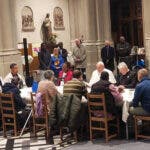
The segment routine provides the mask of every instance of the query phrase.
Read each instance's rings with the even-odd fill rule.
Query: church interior
[[[138,149],[148,150],[150,143],[150,132],[149,128],[150,122],[150,98],[149,94],[146,110],[146,116],[132,114],[130,119],[130,105],[134,105],[135,94],[142,92],[136,91],[138,84],[143,80],[138,76],[142,76],[150,77],[150,19],[149,14],[150,4],[150,0],[0,0],[0,149],[37,149],[41,150],[48,149],[80,150],[95,149],[109,149],[113,150]],[[118,136],[120,130],[120,136],[111,140],[109,140],[117,135],[109,136],[107,132],[108,127],[105,128],[105,123],[111,121],[115,121],[111,114],[100,113],[98,109],[95,113],[90,107],[90,102],[92,91],[99,85],[94,85],[104,78],[117,89],[117,93],[110,92],[116,103],[115,96],[121,95],[123,103],[119,106],[120,124],[116,123]],[[48,134],[56,128],[48,124],[54,100],[55,98],[57,105],[69,107],[69,116],[67,110],[54,110],[58,111],[57,116],[61,113],[61,117],[72,116],[72,109],[73,97],[71,97],[71,102],[65,103],[65,92],[70,94],[70,84],[74,84],[78,87],[73,94],[78,98],[78,94],[82,93],[81,97],[81,107],[85,116],[82,116],[82,111],[78,114],[81,118],[80,122],[84,122],[78,129],[70,132],[71,128],[63,126],[57,127],[57,132],[53,139],[55,143],[51,144],[51,139]],[[25,115],[24,124],[20,129],[20,133],[17,133],[17,122],[12,120],[18,120],[17,116],[14,112],[19,101],[15,103],[15,95],[8,96],[8,92],[4,93],[6,88],[5,84],[14,82],[15,78],[18,78],[19,97],[24,101],[27,108]],[[47,123],[42,123],[43,126],[34,125],[36,121],[34,119],[39,111],[43,111],[45,116],[45,108],[47,113],[45,119]],[[73,137],[68,141],[63,140],[63,129],[68,132]],[[43,88],[40,92],[40,83],[44,80],[50,80],[51,85],[41,86]],[[15,108],[8,108],[7,103],[3,103],[8,97],[14,99],[13,103],[7,102]],[[131,74],[123,74],[120,68],[127,68],[127,72],[135,72],[134,78]],[[103,121],[95,127],[92,127],[92,119],[96,121]],[[93,130],[105,131],[105,134],[92,134]],[[8,132],[9,136],[6,138],[6,126],[13,126]],[[138,130],[145,128],[148,132],[143,135]],[[43,103],[37,103],[38,93],[42,95],[40,98]],[[32,108],[36,105],[41,106],[41,110],[36,110]],[[127,82],[131,82],[135,85],[129,87],[123,81]],[[34,131],[43,127],[45,131],[41,130],[37,135]],[[47,98],[53,99],[52,104],[47,103]],[[75,83],[71,83],[77,77],[80,82]],[[91,102],[92,107],[101,105],[102,108],[103,103],[98,105]],[[81,85],[81,78],[77,76],[81,76],[85,89]],[[132,127],[130,129],[130,121],[128,125],[128,119],[131,120]],[[98,140],[93,141],[93,137],[97,137]],[[102,71],[106,73],[102,78]],[[73,114],[78,113],[75,108]],[[57,98],[62,100],[60,104]],[[107,112],[107,106],[103,109]],[[73,125],[70,121],[67,125]],[[103,84],[102,89],[107,87]],[[45,91],[50,92],[47,96]],[[103,101],[103,96],[99,98]],[[69,70],[65,72],[65,68]],[[8,111],[12,111],[9,115]],[[144,71],[141,74],[140,70]],[[111,129],[114,132],[113,126]],[[15,75],[12,73],[16,71]],[[148,89],[148,82],[146,87]],[[91,109],[93,112],[90,114]],[[92,116],[97,115],[95,118]],[[44,94],[41,94],[44,90]]]

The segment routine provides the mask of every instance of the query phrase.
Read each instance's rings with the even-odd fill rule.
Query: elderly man
[[[132,102],[132,106],[134,107],[130,107],[130,111],[129,112],[134,115],[150,115],[150,93],[149,95],[150,91],[150,78],[148,76],[148,70],[144,69],[140,69],[138,72],[138,79],[140,82],[136,87],[134,97]]]
[[[122,63],[119,63],[118,67],[120,74],[117,79],[117,84],[120,85],[124,86],[126,88],[135,88],[135,87],[137,83],[137,76],[136,72],[130,71],[128,67],[125,62],[120,62]]]
[[[105,68],[110,69],[112,71],[114,71],[115,66],[114,65],[115,52],[114,48],[110,46],[110,41],[106,40],[105,42],[105,46],[101,49],[101,57],[103,62],[105,66]]]
[[[85,79],[86,78],[85,73],[86,75],[86,51],[85,47],[81,44],[79,39],[76,39],[75,42],[76,45],[75,46],[73,49],[72,57],[73,57],[75,64],[75,68],[79,70],[83,73],[83,78]]]
[[[19,82],[19,86],[22,87],[20,86],[25,85],[25,82],[23,78],[18,72],[18,65],[16,63],[12,63],[10,66],[11,73],[10,71],[10,73],[5,76],[7,77],[5,77],[3,82],[6,83],[11,83],[11,82],[14,77],[18,77],[20,81]]]
[[[109,76],[109,81],[112,83],[116,83],[116,80],[112,72],[112,71],[109,70],[105,68],[104,63],[100,61],[100,63],[99,61],[96,65],[96,70],[93,71],[89,84],[91,86],[95,83],[99,81],[100,77],[102,72],[104,71],[108,72]]]

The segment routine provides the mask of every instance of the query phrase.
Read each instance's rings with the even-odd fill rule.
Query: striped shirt
[[[70,81],[69,81],[65,84],[64,85],[63,91],[64,89],[63,93],[66,94],[74,94],[80,98],[81,99],[83,95],[84,97],[86,93],[86,89],[85,84],[77,79],[74,78]]]

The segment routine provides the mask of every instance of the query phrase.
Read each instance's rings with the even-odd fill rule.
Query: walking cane
[[[19,137],[21,137],[28,122],[32,114],[32,108],[30,112],[30,113],[26,121],[20,134]]]

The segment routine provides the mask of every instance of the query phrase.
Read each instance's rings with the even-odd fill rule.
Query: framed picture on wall
[[[64,25],[63,12],[61,8],[59,7],[55,7],[53,12],[54,24],[54,29],[57,30],[64,30],[65,29]]]
[[[30,7],[26,6],[24,8],[23,6],[22,13],[22,31],[26,32],[30,32],[35,30],[34,24],[33,13],[32,9]]]

